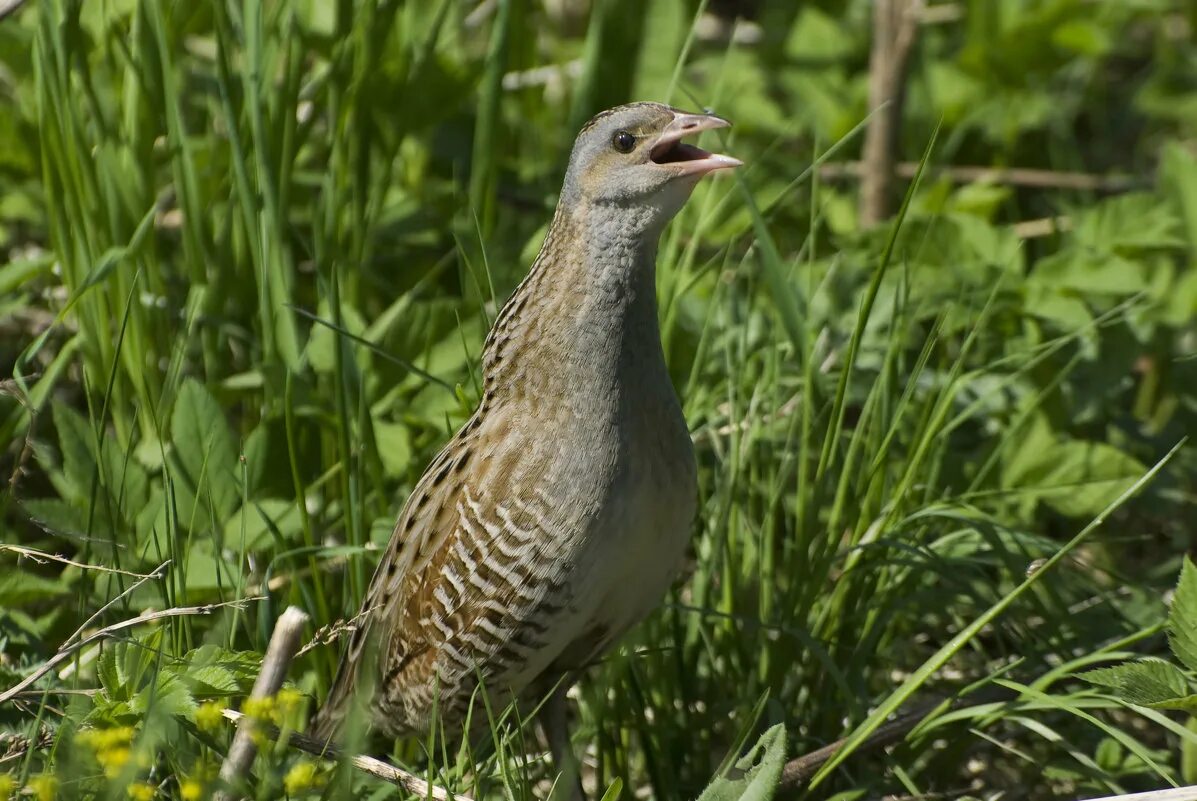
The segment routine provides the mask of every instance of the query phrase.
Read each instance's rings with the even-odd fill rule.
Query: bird
[[[681,140],[731,123],[710,113],[690,113],[656,102],[637,102],[600,112],[582,127],[574,142],[555,212],[538,255],[526,276],[497,314],[483,346],[481,399],[475,411],[430,464],[404,506],[370,583],[328,696],[309,730],[325,743],[341,738],[356,695],[372,730],[393,738],[461,730],[481,692],[498,708],[538,693],[552,694],[543,724],[558,765],[568,759],[563,687],[659,604],[684,563],[697,506],[697,469],[690,433],[666,366],[659,329],[655,281],[656,252],[660,235],[704,175],[743,163]]]

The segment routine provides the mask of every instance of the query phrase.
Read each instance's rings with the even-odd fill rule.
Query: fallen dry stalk
[[[289,606],[277,620],[269,645],[264,655],[261,668],[250,695],[250,699],[262,699],[276,695],[284,682],[291,663],[298,649],[302,632],[309,618],[307,614],[295,606]],[[229,750],[219,772],[219,778],[224,787],[234,787],[245,779],[256,754],[253,736],[257,724],[251,719],[247,719],[246,725],[239,725]],[[214,794],[215,801],[230,801],[236,796],[227,790],[221,789]]]
[[[172,617],[210,614],[217,609],[230,606],[237,607],[262,598],[247,598],[234,601],[210,604],[201,606],[179,607],[158,611],[146,612],[136,617],[105,627],[82,639],[64,646],[44,664],[16,685],[0,694],[0,704],[9,701],[47,674],[77,651],[123,630],[157,620]]]
[[[969,165],[937,166],[928,164],[925,173],[933,177],[942,176],[955,183],[986,182],[1019,187],[1114,193],[1140,189],[1150,185],[1149,179],[1131,175],[1104,174],[1017,167],[1006,168]],[[861,161],[828,162],[818,167],[820,177],[829,180],[837,180],[861,178],[867,169]],[[893,175],[909,181],[918,173],[919,163],[906,161],[893,166]]]

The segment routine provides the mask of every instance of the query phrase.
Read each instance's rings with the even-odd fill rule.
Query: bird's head
[[[728,127],[731,123],[714,115],[688,113],[659,103],[641,102],[617,107],[596,115],[578,134],[570,159],[562,194],[563,200],[592,207],[614,206],[643,212],[662,225],[680,209],[701,177],[715,170],[739,166],[742,162],[729,156],[712,153],[681,140],[706,130]]]

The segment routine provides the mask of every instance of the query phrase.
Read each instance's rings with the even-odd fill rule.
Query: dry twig
[[[862,180],[860,191],[860,219],[863,227],[871,227],[889,216],[891,188],[904,102],[907,69],[909,58],[919,32],[919,16],[923,4],[922,0],[875,0],[869,70],[869,109],[875,112],[867,130],[863,147]]]
[[[270,642],[263,658],[261,669],[250,694],[251,699],[267,698],[276,694],[285,680],[290,665],[298,648],[302,631],[309,619],[307,614],[295,606],[289,606],[277,620]],[[226,787],[232,787],[242,782],[247,774],[256,754],[256,748],[253,739],[255,725],[251,719],[243,719],[248,725],[239,725],[229,750],[219,772],[220,782]],[[235,796],[223,788],[213,795],[217,801],[231,801]]]
[[[16,685],[0,694],[0,703],[4,703],[12,699],[47,674],[77,651],[121,631],[163,618],[197,615],[207,615],[220,608],[227,607],[239,607],[251,601],[262,600],[256,597],[199,606],[170,608],[165,610],[146,612],[136,617],[105,627],[86,637],[73,643],[64,645],[53,657]]]
[[[966,165],[956,166],[929,166],[926,171],[928,175],[945,177],[956,183],[984,182],[1021,187],[1110,193],[1130,191],[1150,186],[1150,179],[1129,175],[1107,175],[1081,172],[1028,168],[1009,168]],[[818,168],[821,178],[832,180],[851,178],[864,178],[868,167],[861,161],[825,163]],[[892,167],[892,175],[909,180],[917,174],[920,165],[915,162],[900,162]]]
[[[13,552],[40,564],[44,564],[49,561],[53,561],[83,569],[122,575],[143,580],[156,577],[160,577],[159,572],[162,568],[161,566],[151,574],[144,574],[98,565],[77,562],[64,556],[16,545],[0,543],[0,551],[8,551]]]

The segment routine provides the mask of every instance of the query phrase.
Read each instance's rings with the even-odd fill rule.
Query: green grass
[[[842,799],[931,793],[1079,797],[1197,782],[1188,713],[1126,704],[1116,692],[1075,678],[1092,667],[1167,652],[1164,599],[1191,544],[1197,462],[1184,438],[1197,422],[1197,114],[1191,102],[1197,50],[1175,27],[1197,23],[1184,2],[975,0],[958,4],[964,18],[923,28],[904,112],[902,158],[920,165],[896,219],[872,231],[857,226],[854,184],[822,178],[821,165],[856,157],[866,116],[867,4],[844,0],[764,9],[756,44],[709,38],[695,23],[708,4],[678,0],[596,2],[584,28],[570,5],[506,0],[481,19],[457,3],[199,3],[46,0],[0,23],[0,444],[1,543],[70,557],[72,566],[0,551],[0,693],[50,658],[86,620],[88,632],[146,611],[223,604],[202,615],[176,615],[84,648],[0,711],[0,726],[27,735],[49,726],[55,744],[0,763],[18,788],[54,774],[62,797],[123,797],[135,781],[170,799],[207,791],[232,734],[213,711],[243,702],[278,614],[290,603],[309,613],[313,632],[353,615],[399,507],[431,456],[471,412],[478,395],[477,362],[486,327],[540,245],[575,129],[595,110],[637,98],[713,107],[736,123],[719,144],[748,163],[734,178],[706,181],[662,240],[658,262],[662,336],[699,453],[701,502],[687,574],[660,609],[578,685],[574,740],[599,797],[694,799],[719,775],[707,798],[771,798],[781,762],[846,736],[851,744],[793,796]],[[513,711],[485,710],[494,742],[399,742],[390,756],[432,782],[480,797],[542,799],[555,777],[530,728],[496,722]],[[1145,189],[1116,196],[949,181],[940,167],[976,164],[1139,174]],[[255,796],[305,795],[298,754],[271,748],[256,763]],[[888,752],[856,748],[890,713],[939,699],[946,703]],[[336,643],[307,651],[289,673],[310,709],[328,688],[339,653]],[[328,798],[398,792],[343,768],[327,779]],[[1060,214],[1070,222],[1051,236],[1022,237],[1015,223]],[[570,63],[545,84],[508,89],[505,75]],[[734,766],[760,739],[756,768],[744,781]],[[299,726],[304,712],[284,702],[274,718]]]

